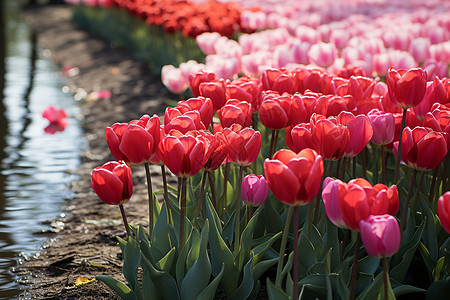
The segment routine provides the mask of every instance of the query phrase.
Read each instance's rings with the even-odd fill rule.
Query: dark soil
[[[61,67],[72,65],[78,67],[80,71],[78,75],[66,78],[67,84],[75,95],[81,88],[88,93],[95,90],[111,90],[112,98],[93,101],[80,100],[80,105],[82,112],[82,125],[87,146],[84,152],[80,154],[81,164],[76,173],[80,176],[70,187],[75,193],[75,198],[68,202],[64,212],[66,216],[52,223],[64,224],[63,230],[55,227],[49,237],[49,242],[41,253],[16,269],[22,283],[26,284],[22,297],[37,299],[114,299],[118,298],[107,286],[97,280],[75,286],[75,280],[81,276],[90,280],[101,274],[111,275],[123,281],[121,252],[116,242],[116,236],[125,237],[125,232],[119,208],[107,205],[100,201],[91,188],[90,177],[92,169],[114,159],[111,155],[104,137],[104,129],[116,122],[127,122],[133,119],[137,119],[144,114],[155,114],[162,115],[165,107],[164,99],[173,98],[162,85],[159,78],[141,63],[124,50],[111,48],[108,44],[75,27],[71,21],[71,11],[68,7],[60,5],[27,8],[25,12],[28,23],[36,30],[39,45],[46,54],[50,53],[50,59]],[[148,226],[147,199],[144,166],[133,166],[134,192],[130,201],[124,205],[130,223]],[[160,188],[160,167],[151,166],[154,190]]]

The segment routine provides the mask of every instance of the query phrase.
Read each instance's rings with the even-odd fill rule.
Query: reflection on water
[[[39,58],[41,51],[36,45],[37,36],[24,24],[20,11],[20,1],[0,1],[0,214],[0,299],[10,299],[19,293],[19,286],[10,268],[17,265],[19,252],[32,256],[45,241],[46,237],[34,233],[49,228],[41,222],[51,220],[58,216],[65,201],[73,195],[67,187],[69,182],[75,179],[71,173],[78,165],[80,148],[82,147],[81,132],[78,121],[72,117],[79,114],[79,108],[71,96],[62,93],[61,89],[62,83],[58,77],[56,67],[46,60]],[[41,115],[44,109],[51,105],[64,108],[68,115],[69,124],[64,132],[59,132],[54,135],[44,134],[44,128],[49,124]]]

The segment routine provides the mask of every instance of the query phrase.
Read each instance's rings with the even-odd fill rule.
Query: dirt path
[[[63,228],[55,227],[51,240],[40,255],[19,267],[18,272],[22,282],[30,284],[24,292],[24,297],[35,299],[115,299],[116,297],[103,283],[94,281],[76,287],[75,282],[79,275],[91,279],[100,274],[108,274],[123,279],[121,272],[121,254],[116,242],[116,236],[126,236],[118,207],[103,204],[91,190],[90,177],[92,169],[112,159],[104,137],[104,129],[116,122],[126,122],[138,118],[143,114],[161,114],[166,106],[163,102],[164,98],[171,97],[162,86],[158,77],[152,75],[148,69],[124,51],[113,49],[103,42],[76,28],[71,22],[71,10],[64,6],[47,6],[26,9],[27,22],[36,30],[40,47],[50,54],[50,59],[62,67],[71,65],[79,68],[79,75],[66,78],[71,91],[75,94],[80,87],[88,93],[94,90],[111,90],[112,98],[95,101],[80,101],[83,118],[82,125],[85,135],[87,147],[81,155],[81,164],[78,169],[79,179],[69,187],[75,191],[75,198],[68,203],[65,212],[67,216],[52,223],[59,225],[65,224]],[[130,223],[147,225],[147,203],[144,166],[133,167],[134,187],[133,197],[125,206]],[[159,167],[152,168],[153,182],[154,186],[159,185]]]

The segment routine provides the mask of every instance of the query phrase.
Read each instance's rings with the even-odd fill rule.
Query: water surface
[[[0,184],[0,299],[10,299],[18,295],[20,286],[11,270],[24,258],[19,255],[31,256],[37,253],[49,237],[35,233],[50,228],[45,221],[52,220],[59,216],[64,204],[73,196],[67,184],[76,179],[73,173],[79,163],[79,154],[82,147],[82,133],[79,122],[75,118],[80,112],[76,102],[71,95],[62,93],[64,83],[59,75],[58,68],[42,56],[43,50],[36,45],[37,36],[25,23],[20,6],[20,1],[0,1]],[[45,134],[43,130],[49,122],[40,115],[50,105],[65,109],[69,116],[69,124],[64,132],[59,132],[54,135]]]

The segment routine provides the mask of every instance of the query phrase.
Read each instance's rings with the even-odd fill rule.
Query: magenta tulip
[[[371,256],[380,258],[392,256],[394,254],[399,250],[401,239],[400,228],[397,219],[389,214],[383,215],[372,215],[365,219],[359,222],[361,237],[367,253]]]
[[[265,178],[261,175],[250,174],[250,175],[245,176],[242,182],[242,186],[241,193],[243,201],[249,206],[259,206],[265,202],[268,196],[269,191],[269,187]]]

